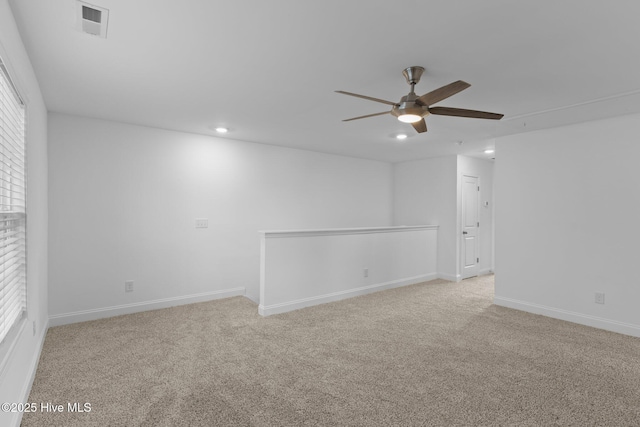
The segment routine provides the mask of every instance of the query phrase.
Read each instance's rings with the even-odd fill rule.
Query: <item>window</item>
[[[10,78],[4,63],[0,59],[0,342],[4,340],[8,332],[22,317],[26,310],[26,279],[25,256],[26,211],[25,142],[25,106]]]

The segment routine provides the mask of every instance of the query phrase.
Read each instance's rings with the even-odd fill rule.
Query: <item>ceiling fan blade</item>
[[[334,91],[337,93],[343,94],[347,95],[361,98],[390,105],[394,106],[397,104],[394,102],[388,101],[380,99],[362,95],[357,94],[344,91]]]
[[[427,132],[427,128],[425,120],[423,119],[417,122],[412,123],[412,125],[414,128],[418,133],[422,133]]]
[[[486,119],[500,120],[504,115],[502,114],[486,112],[474,110],[461,109],[457,108],[443,107],[433,107],[428,109],[430,113],[436,115],[455,116],[464,117]]]
[[[439,88],[419,97],[416,101],[419,105],[430,106],[451,96],[456,94],[465,89],[471,86],[470,84],[460,80]]]
[[[361,116],[343,120],[344,122],[349,121],[366,118],[376,116],[387,114],[391,113],[389,112],[391,111],[387,111],[385,112],[377,113]]]

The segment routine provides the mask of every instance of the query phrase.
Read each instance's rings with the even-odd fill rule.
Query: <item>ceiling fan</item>
[[[431,106],[471,86],[470,84],[460,80],[439,88],[421,96],[417,96],[414,91],[414,86],[418,83],[425,68],[418,66],[405,68],[403,74],[411,88],[409,94],[402,97],[398,103],[344,91],[335,91],[339,93],[391,105],[393,109],[389,111],[361,116],[343,120],[348,121],[388,114],[396,116],[400,121],[411,124],[418,133],[427,132],[427,127],[424,119],[428,114],[499,120],[503,118],[503,114],[447,107],[433,107]]]

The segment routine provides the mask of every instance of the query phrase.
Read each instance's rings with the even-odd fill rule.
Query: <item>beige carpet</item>
[[[91,403],[89,413],[46,413],[24,414],[23,426],[448,426],[452,425],[565,426],[640,426],[640,339],[507,309],[492,305],[493,276],[486,276],[457,283],[438,281],[378,293],[265,318],[259,317],[255,304],[239,297],[53,328],[48,331],[29,401],[62,404],[69,402]]]

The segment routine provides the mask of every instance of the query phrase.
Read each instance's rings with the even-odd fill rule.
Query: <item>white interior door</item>
[[[478,275],[479,251],[478,233],[479,223],[479,191],[478,178],[471,176],[462,176],[462,251],[461,255],[462,269],[462,279]]]

